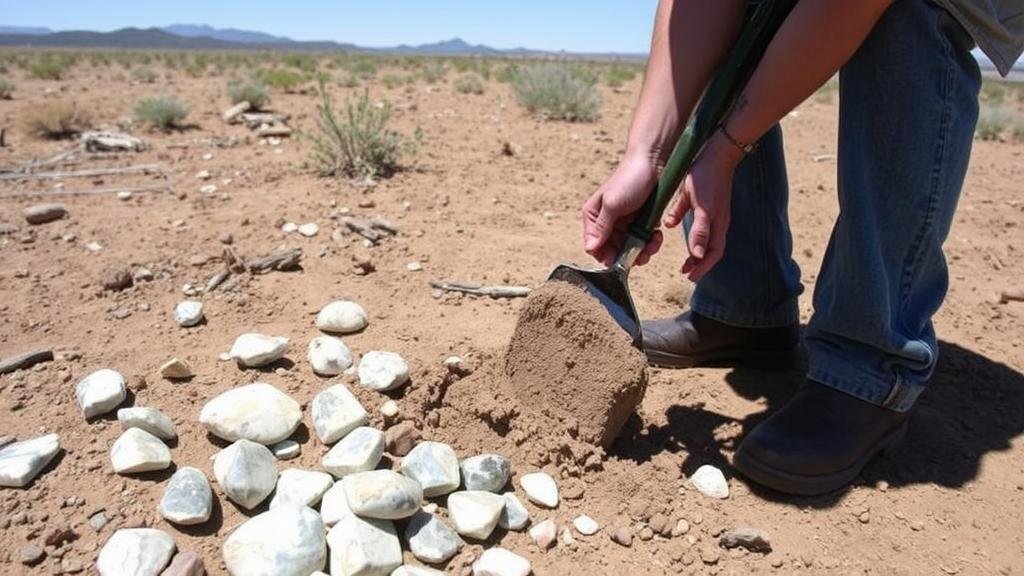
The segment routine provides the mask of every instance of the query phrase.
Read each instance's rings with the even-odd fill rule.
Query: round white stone
[[[575,528],[580,534],[588,536],[592,535],[599,531],[600,527],[596,520],[586,515],[580,515],[573,520],[573,524]]]
[[[52,433],[24,441],[9,444],[0,449],[0,486],[9,487],[24,487],[52,460],[60,450],[58,434]]]
[[[130,407],[117,410],[117,417],[124,429],[139,428],[163,440],[173,440],[176,436],[176,430],[172,421],[158,409],[149,407]]]
[[[205,522],[209,519],[212,511],[212,493],[210,485],[204,473],[194,467],[182,467],[175,472],[170,479],[165,490],[159,506],[161,516],[171,522],[182,525],[193,525]]]
[[[505,505],[505,499],[501,496],[486,491],[463,491],[450,494],[447,499],[447,503],[450,519],[455,529],[459,534],[481,540],[488,538],[497,524],[502,511]]]
[[[318,514],[306,506],[287,504],[272,509],[248,520],[231,533],[223,544],[223,558],[229,572],[234,575],[273,576],[307,576],[323,567],[327,557],[327,550],[324,526]]]
[[[242,438],[220,452],[214,458],[214,476],[230,500],[247,509],[252,509],[265,499],[274,490],[277,479],[276,460],[271,452],[264,446]]]
[[[553,478],[545,472],[536,472],[534,473],[526,474],[520,478],[520,485],[526,494],[528,499],[536,504],[549,508],[554,508],[558,506],[559,500],[559,494],[557,486]]]
[[[283,357],[287,349],[288,338],[269,336],[257,333],[245,333],[236,338],[229,352],[229,356],[237,361],[241,367],[260,367],[274,362]]]
[[[353,362],[351,353],[347,346],[338,338],[330,336],[316,336],[310,342],[308,348],[308,359],[314,372],[319,375],[330,376],[341,374],[351,366]]]
[[[168,534],[158,529],[144,528],[122,529],[115,531],[101,549],[96,561],[96,567],[101,576],[158,576],[170,560],[176,548],[174,541]]]
[[[691,483],[698,491],[707,496],[718,499],[726,499],[729,495],[729,486],[722,472],[717,468],[711,465],[701,465],[689,479]]]
[[[287,222],[281,226],[282,232],[286,233],[292,233],[298,231],[298,225],[293,222]]]
[[[484,551],[481,555],[472,565],[473,576],[528,576],[532,569],[529,560],[504,548],[496,547]]]
[[[353,301],[340,300],[331,302],[322,308],[316,317],[315,324],[317,328],[325,332],[346,334],[360,331],[366,327],[368,323],[367,315],[363,307]]]
[[[278,479],[274,496],[269,505],[270,509],[286,504],[299,504],[315,508],[324,494],[335,483],[333,478],[329,473],[293,468],[281,471]]]
[[[499,526],[507,530],[522,530],[530,521],[529,514],[526,508],[511,491],[502,495],[504,499],[504,507],[499,518]]]
[[[499,493],[508,482],[511,472],[511,462],[506,458],[497,454],[483,454],[464,459],[460,466],[463,480],[466,490],[481,490]]]
[[[306,237],[312,237],[316,235],[319,231],[319,227],[316,223],[310,222],[298,226],[297,231],[302,235]]]
[[[327,535],[327,541],[330,547],[330,571],[332,575],[365,576],[386,575],[402,564],[402,549],[393,524],[390,520],[360,518],[351,514],[338,522]]]
[[[392,352],[374,350],[368,352],[361,358],[358,369],[358,373],[361,385],[366,388],[377,391],[389,391],[404,385],[409,380],[409,367],[401,356]]]
[[[120,474],[136,473],[166,469],[171,463],[171,456],[170,451],[160,439],[140,428],[129,428],[115,441],[110,451],[110,458],[114,471]]]
[[[200,422],[213,434],[230,442],[243,438],[263,444],[273,444],[288,438],[296,429],[301,419],[301,408],[297,402],[273,386],[263,383],[254,383],[226,391],[208,402],[204,406],[200,415]]]
[[[203,310],[203,306],[202,302],[193,300],[186,300],[178,303],[175,309],[175,320],[181,327],[191,327],[200,323],[204,317]]]
[[[293,440],[285,440],[269,446],[270,450],[278,460],[287,460],[297,457],[301,451],[301,445],[297,442]]]
[[[447,444],[437,442],[425,441],[415,446],[403,459],[400,466],[401,473],[417,481],[422,486],[425,497],[431,498],[447,494],[457,489],[460,484],[460,476],[458,459],[454,450]]]
[[[410,518],[405,534],[411,552],[420,561],[433,564],[445,562],[456,554],[464,543],[457,533],[449,527],[437,516],[420,511]]]
[[[311,412],[313,427],[321,441],[327,444],[332,444],[343,438],[353,430],[368,423],[368,414],[359,401],[346,386],[339,384],[330,387],[317,394],[312,401]]]
[[[379,410],[382,415],[386,418],[393,418],[398,415],[399,411],[399,405],[393,400],[387,400],[380,406]]]
[[[385,444],[385,438],[383,432],[373,428],[362,426],[349,433],[324,456],[321,463],[324,469],[337,478],[342,478],[350,474],[372,470],[376,467],[383,455]]]
[[[109,412],[124,401],[127,393],[124,378],[120,373],[109,369],[101,369],[90,374],[76,385],[75,393],[78,403],[87,419]]]
[[[422,488],[417,482],[390,470],[374,470],[347,475],[342,481],[349,506],[355,515],[368,518],[389,519],[398,519],[412,516],[418,510],[423,500]]]
[[[321,501],[320,512],[324,523],[328,526],[333,526],[342,519],[353,513],[348,505],[347,500],[342,482],[336,482],[323,496]]]

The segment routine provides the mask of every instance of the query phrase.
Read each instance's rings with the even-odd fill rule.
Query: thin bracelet
[[[748,155],[756,149],[757,143],[743,144],[741,143],[728,132],[724,123],[721,123],[718,128],[728,141],[740,150],[744,155]]]

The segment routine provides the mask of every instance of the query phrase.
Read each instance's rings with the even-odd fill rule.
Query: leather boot
[[[641,325],[644,351],[650,363],[657,366],[671,368],[691,367],[704,365],[741,364],[749,366],[786,369],[793,365],[797,356],[797,347],[799,339],[799,327],[797,323],[781,327],[760,328],[738,327],[722,323],[688,310],[677,317],[645,321]]]

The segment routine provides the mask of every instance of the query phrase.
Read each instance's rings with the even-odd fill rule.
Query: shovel
[[[564,264],[558,265],[549,276],[548,281],[565,281],[579,286],[598,300],[608,311],[621,328],[627,332],[636,348],[642,348],[642,334],[639,320],[628,286],[628,274],[637,257],[649,241],[664,211],[701,148],[714,132],[757,66],[771,40],[795,4],[797,0],[764,0],[751,8],[735,45],[706,90],[694,117],[680,137],[660,176],[656,186],[628,228],[628,235],[614,263],[609,268],[587,268]]]

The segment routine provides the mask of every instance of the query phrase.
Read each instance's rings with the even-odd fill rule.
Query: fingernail
[[[699,259],[703,258],[705,254],[705,250],[703,245],[699,244],[693,247],[693,253],[694,256]]]

